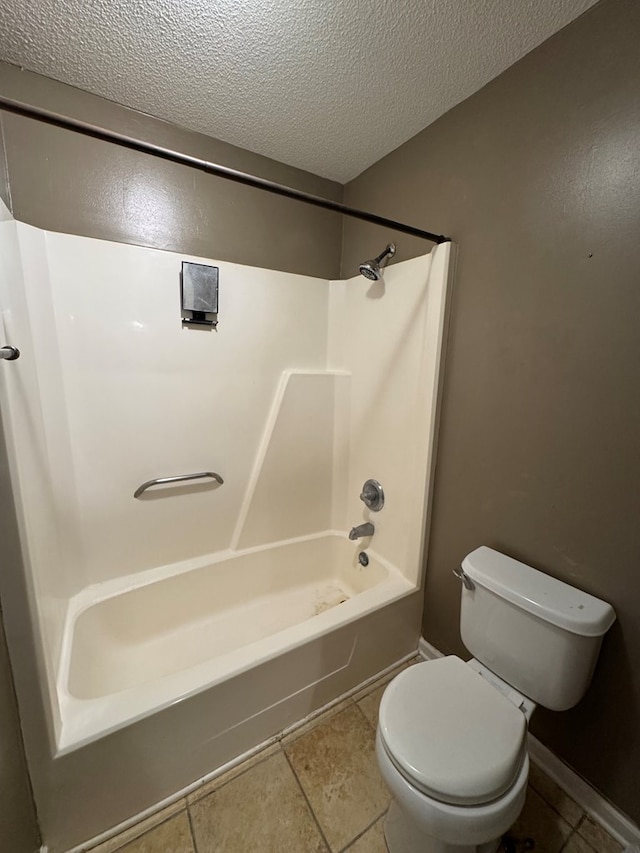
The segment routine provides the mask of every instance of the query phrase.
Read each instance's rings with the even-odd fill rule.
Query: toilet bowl
[[[560,711],[577,704],[589,685],[603,636],[616,618],[610,605],[484,546],[469,554],[457,575],[463,582],[461,620],[462,641],[475,657],[466,662],[454,655],[410,666],[388,684],[380,705],[376,745],[377,764],[394,798],[383,827],[389,853],[496,853],[503,835],[516,820],[524,804],[528,775],[527,733],[529,720],[537,704]]]
[[[385,821],[384,832],[389,850],[395,853],[415,853],[493,853],[498,849],[503,835],[513,824],[521,812],[526,794],[529,760],[526,755],[518,776],[511,790],[498,801],[478,806],[458,806],[445,804],[431,799],[415,788],[395,768],[378,736],[376,740],[376,753],[381,773],[394,798]]]
[[[491,684],[484,678],[476,661],[466,662],[452,656],[412,666],[402,673],[389,685],[381,703],[376,743],[378,765],[394,799],[384,829],[391,853],[491,853],[498,849],[501,837],[517,819],[525,799],[529,764],[526,746],[527,718],[534,707],[506,685]]]

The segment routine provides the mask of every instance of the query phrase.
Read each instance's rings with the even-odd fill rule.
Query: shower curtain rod
[[[188,166],[216,176],[322,208],[437,243],[449,242],[451,238],[433,233],[368,212],[352,208],[346,205],[284,185],[142,140],[80,120],[68,117],[56,112],[0,95],[0,109],[94,138],[182,165]]]

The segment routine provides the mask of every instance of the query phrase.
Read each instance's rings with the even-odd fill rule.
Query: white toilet
[[[611,605],[487,547],[480,547],[466,557],[458,574],[462,581],[461,637],[474,658],[466,663],[454,655],[411,666],[400,674],[387,686],[380,707],[376,749],[380,770],[394,797],[383,829],[390,853],[495,853],[503,835],[517,819],[524,802],[528,777],[527,724],[537,704],[562,712],[579,702],[589,685],[604,635],[616,619]]]

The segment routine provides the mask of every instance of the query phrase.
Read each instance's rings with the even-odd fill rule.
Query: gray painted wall
[[[39,848],[38,830],[27,772],[10,667],[1,615],[0,616],[0,797],[1,801],[0,814],[0,850],[15,853],[32,853]]]
[[[2,129],[2,115],[0,112],[0,199],[9,209],[11,205],[9,194],[9,187],[3,134]]]
[[[0,797],[1,801],[0,814],[0,850],[15,853],[34,853],[39,847],[38,831],[27,771],[9,661],[4,634],[2,619],[0,613]]]
[[[577,709],[560,714],[537,710],[532,732],[635,820],[639,822],[638,771],[640,764],[640,525],[640,336],[637,331],[640,311],[640,5],[634,0],[605,0],[487,86],[346,186],[345,202],[452,235],[460,246],[447,355],[425,598],[424,636],[443,651],[464,654],[459,634],[459,585],[451,573],[468,551],[483,543],[492,546],[614,603],[619,620],[606,639],[592,688]],[[345,223],[343,274],[352,275],[359,260],[382,247],[384,239],[358,223]],[[398,235],[399,258],[425,250],[421,245]]]
[[[330,278],[339,276],[342,216],[284,198],[5,112],[2,118],[14,218],[37,227],[292,272]],[[341,185],[214,139],[141,114],[69,86],[0,62],[0,93],[86,121],[335,200],[343,198]]]
[[[14,853],[34,853],[39,847],[39,836],[26,763],[11,669],[4,633],[3,615],[0,610],[0,851]],[[2,511],[0,515],[0,541],[4,542],[0,562],[3,584],[15,565],[14,558],[15,554],[10,543],[7,549],[5,533],[11,536],[15,526],[10,497],[5,492],[1,485],[8,482],[7,460],[4,451],[4,436],[0,424],[0,490]]]

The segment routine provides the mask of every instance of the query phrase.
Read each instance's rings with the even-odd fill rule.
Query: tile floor
[[[280,853],[387,853],[382,826],[390,798],[376,766],[374,747],[378,707],[385,686],[396,670],[221,776],[118,836],[92,849],[94,853]],[[505,851],[534,850],[541,853],[617,853],[623,848],[594,823],[563,790],[532,764],[528,797],[522,814],[505,841]]]

